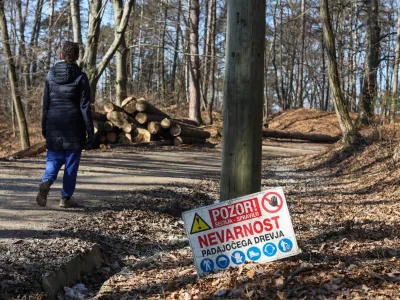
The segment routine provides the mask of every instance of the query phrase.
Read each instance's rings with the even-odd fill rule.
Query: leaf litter
[[[182,211],[212,203],[217,199],[219,187],[218,178],[208,178],[199,186],[176,186],[120,195],[116,205],[100,207],[86,212],[81,218],[56,226],[56,236],[38,240],[27,240],[1,248],[1,288],[4,289],[4,283],[19,287],[14,295],[35,295],[41,300],[40,288],[34,285],[39,275],[48,268],[57,267],[70,254],[96,243],[102,247],[103,267],[92,274],[83,276],[80,280],[90,291],[83,298],[90,299],[400,299],[400,216],[399,187],[400,169],[390,161],[394,133],[390,127],[385,127],[377,135],[375,130],[363,132],[366,144],[350,153],[341,152],[340,144],[332,146],[323,153],[297,158],[280,158],[264,161],[262,185],[264,189],[280,186],[284,188],[299,245],[303,254],[279,261],[263,264],[250,263],[199,279],[196,274],[191,252],[180,215]]]

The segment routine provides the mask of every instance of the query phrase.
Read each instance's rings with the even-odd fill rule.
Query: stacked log
[[[172,119],[169,115],[148,102],[143,98],[137,99],[134,97],[127,97],[121,104],[121,106],[111,103],[105,103],[103,108],[106,113],[102,114],[97,112],[94,114],[96,121],[96,143],[102,148],[106,148],[105,144],[119,144],[124,145],[150,143],[162,145],[204,144],[210,136],[208,132],[201,130],[195,121],[183,119]]]

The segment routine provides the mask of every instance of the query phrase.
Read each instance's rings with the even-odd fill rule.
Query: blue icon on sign
[[[241,251],[237,251],[233,252],[233,253],[231,257],[233,263],[237,265],[243,264],[245,260],[245,254]]]
[[[282,252],[288,252],[293,248],[293,244],[291,240],[287,238],[283,238],[278,244],[279,250]]]
[[[261,250],[257,247],[254,246],[249,249],[248,248],[247,254],[248,258],[253,261],[256,261],[261,258]]]
[[[277,251],[277,248],[274,243],[266,243],[263,247],[263,252],[266,256],[271,257],[275,255],[276,255]]]
[[[223,255],[218,256],[216,260],[216,265],[219,266],[217,267],[221,269],[225,269],[230,266],[230,261],[228,256],[221,254]]]
[[[214,269],[214,263],[211,259],[207,258],[203,260],[202,260],[200,264],[200,266],[203,272],[208,273],[212,272]]]

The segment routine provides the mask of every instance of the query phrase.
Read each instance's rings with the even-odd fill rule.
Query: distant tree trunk
[[[127,83],[128,79],[127,74],[127,62],[128,50],[126,46],[125,35],[125,31],[122,35],[121,40],[116,53],[116,83],[115,87],[116,95],[115,103],[120,106],[122,101],[127,97]],[[114,14],[115,30],[117,30],[121,24],[121,20],[123,12],[123,4],[122,0],[113,0]],[[115,33],[118,34],[118,32]]]
[[[38,49],[38,42],[41,25],[41,19],[43,4],[44,0],[38,0],[35,13],[35,17],[29,45],[28,54],[29,61],[28,72],[30,72],[30,79],[31,85],[35,85],[37,69],[37,63],[36,59],[33,54],[34,53],[34,49]]]
[[[378,0],[366,0],[368,21],[367,38],[368,41],[366,63],[363,84],[358,111],[358,123],[365,125],[369,124],[373,115],[374,103],[376,96],[377,72],[379,67],[380,57],[380,36]]]
[[[220,199],[224,201],[260,191],[261,185],[262,135],[263,102],[264,94],[264,57],[265,35],[265,14],[266,0],[229,0],[228,5],[227,36],[225,55],[226,61],[224,91],[224,117],[222,167],[220,187]]]
[[[13,102],[13,104],[17,117],[19,128],[20,134],[21,150],[28,148],[30,145],[28,128],[18,86],[18,83],[15,65],[13,56],[11,51],[9,35],[8,34],[7,22],[4,9],[4,0],[0,0],[0,26],[2,38],[2,42],[3,52],[4,56],[7,61],[8,71]]]
[[[284,71],[283,62],[283,46],[284,48],[283,41],[283,9],[282,5],[281,0],[279,0],[280,10],[280,37],[281,35],[280,44],[280,80],[281,90],[282,100],[284,104],[283,106],[283,110],[290,109],[285,88],[284,77],[283,69]]]
[[[164,101],[166,97],[166,83],[165,76],[166,78],[165,69],[165,54],[166,34],[167,25],[168,11],[168,0],[164,1],[164,17],[163,15],[164,20],[162,32],[161,53],[161,62],[160,60],[161,68],[160,72],[161,80],[161,90],[162,100]]]
[[[206,61],[208,66],[206,74],[204,76],[204,80],[206,84],[204,88],[205,99],[206,109],[205,124],[209,125],[213,123],[213,119],[212,115],[214,99],[215,95],[215,51],[216,23],[216,0],[210,0],[209,4],[208,21],[209,26],[208,27],[207,50],[206,55],[208,56]],[[210,86],[210,92],[208,91]]]
[[[273,50],[272,57],[272,63],[274,68],[275,78],[274,82],[275,90],[277,97],[283,111],[285,109],[285,105],[282,98],[280,93],[279,82],[279,76],[278,69],[276,61],[276,55],[277,57],[276,50],[277,29],[277,10],[278,4],[277,2],[274,9],[273,18],[274,28],[272,46],[272,52]]]
[[[302,19],[301,24],[301,37],[300,58],[299,66],[298,83],[298,88],[297,95],[299,106],[301,109],[304,105],[303,96],[303,70],[304,60],[305,40],[305,0],[301,0],[301,15]]]
[[[328,58],[329,82],[333,94],[336,113],[343,136],[343,141],[346,147],[354,145],[358,143],[360,139],[360,136],[353,124],[348,113],[342,94],[338,70],[334,37],[328,4],[328,0],[320,0],[320,11],[323,28],[324,40]]]
[[[126,0],[122,12],[117,9],[114,13],[117,15],[122,14],[120,23],[115,30],[114,40],[105,54],[97,65],[96,64],[98,46],[99,42],[101,21],[104,13],[104,8],[102,0],[90,0],[90,5],[89,22],[84,58],[79,62],[88,75],[91,92],[91,101],[94,102],[96,97],[96,90],[98,81],[111,59],[117,50],[123,38],[135,0]],[[122,0],[113,0],[117,2]]]
[[[322,79],[321,98],[320,109],[322,110],[326,110],[325,105],[325,97],[326,79],[326,67],[325,52],[324,37],[322,32],[321,38],[322,37],[321,46],[322,54],[321,59],[322,57]]]
[[[53,33],[53,27],[52,29],[54,22],[54,10],[55,0],[49,0],[50,2],[50,6],[49,25],[49,31],[47,36],[48,40],[48,49],[46,66],[49,71],[51,64],[52,53]]]
[[[171,92],[174,92],[176,88],[175,89],[176,75],[178,57],[179,45],[180,30],[180,26],[181,6],[181,0],[178,0],[178,13],[177,17],[175,30],[176,32],[174,50],[173,67],[172,65],[171,81],[170,88]]]
[[[29,0],[27,1],[26,5],[26,9],[24,15],[22,12],[22,5],[21,0],[17,0],[16,3],[18,15],[18,19],[20,36],[20,47],[19,52],[21,57],[22,69],[22,75],[24,87],[23,89],[24,89],[25,94],[27,94],[30,86],[31,85],[30,80],[29,67],[27,49],[26,50],[25,31],[26,21],[28,10],[27,12],[29,5]]]
[[[393,125],[394,123],[397,110],[397,105],[398,77],[398,73],[400,54],[400,1],[398,1],[398,22],[396,48],[395,58],[394,65],[394,74],[392,87],[391,110],[391,117],[390,121]]]
[[[350,62],[351,66],[350,79],[350,94],[351,100],[350,111],[355,111],[356,109],[356,79],[357,81],[356,74],[356,55],[355,46],[357,43],[358,38],[357,33],[358,35],[357,28],[357,21],[358,17],[357,8],[357,4],[355,1],[353,5],[354,9],[351,9],[351,32],[352,32],[350,36]]]
[[[139,36],[138,40],[139,48],[138,62],[137,67],[137,89],[138,93],[140,91],[142,75],[142,54],[143,56],[142,49],[142,45],[141,47],[142,39],[142,30],[143,24],[142,26],[143,21],[144,9],[144,0],[142,0],[141,3],[140,23],[139,28]]]
[[[191,0],[190,7],[190,16],[189,20],[190,38],[189,37],[190,44],[190,51],[189,74],[190,96],[189,105],[189,119],[193,120],[201,124],[200,103],[200,66],[198,45],[199,37],[199,0]]]
[[[80,5],[79,0],[72,0],[70,1],[71,11],[72,20],[73,38],[74,42],[79,44],[80,50],[80,55],[79,60],[82,60],[84,55],[84,48],[82,40],[81,20],[80,19]]]

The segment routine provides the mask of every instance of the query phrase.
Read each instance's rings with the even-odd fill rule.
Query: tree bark
[[[205,98],[204,101],[206,105],[205,110],[206,114],[204,122],[207,126],[213,123],[213,118],[212,114],[215,95],[215,54],[216,48],[215,44],[216,32],[216,0],[210,0],[209,4],[208,21],[209,26],[208,27],[207,50],[206,56],[208,56],[207,61],[207,71],[204,75],[205,85],[203,89]]]
[[[28,71],[30,74],[30,79],[31,85],[35,85],[36,81],[37,64],[36,59],[33,58],[34,48],[38,50],[38,42],[41,25],[41,20],[43,4],[44,0],[38,0],[35,13],[35,18],[34,20],[32,32],[30,40],[28,52],[28,56],[29,62]]]
[[[324,40],[328,58],[328,62],[329,84],[333,94],[336,113],[343,136],[345,147],[354,145],[358,143],[360,139],[360,136],[353,124],[348,113],[346,105],[343,98],[339,77],[336,55],[336,51],[334,37],[328,4],[328,0],[320,0],[320,12],[323,29]]]
[[[211,134],[207,131],[205,131],[191,127],[186,126],[182,125],[175,124],[171,126],[170,131],[171,135],[174,136],[180,136],[193,137],[206,139],[211,137]]]
[[[27,94],[30,86],[29,66],[26,46],[25,35],[25,30],[27,14],[27,10],[23,15],[22,8],[22,2],[21,0],[17,0],[16,3],[18,15],[18,19],[20,36],[20,44],[19,53],[21,57],[22,70],[23,86],[24,93]],[[26,9],[28,9],[29,5],[29,0],[28,0],[26,4]]]
[[[282,139],[294,139],[303,140],[320,143],[334,143],[340,140],[342,138],[339,136],[332,136],[321,134],[314,134],[298,132],[294,132],[277,130],[267,129],[263,129],[263,137],[277,138]]]
[[[116,96],[115,103],[120,106],[122,102],[127,96],[127,83],[128,79],[127,68],[127,62],[128,50],[126,46],[125,35],[125,31],[121,37],[120,43],[116,52],[116,87],[115,85],[116,92]],[[113,0],[114,16],[115,32],[116,36],[118,34],[117,30],[121,24],[121,20],[123,12],[123,4],[122,0]]]
[[[170,90],[171,92],[175,92],[175,86],[176,78],[175,80],[176,75],[178,56],[179,47],[180,27],[181,5],[181,0],[178,0],[178,11],[176,23],[176,32],[174,50],[173,67],[172,65],[171,81]]]
[[[82,60],[84,56],[84,48],[82,40],[82,31],[81,27],[80,10],[80,5],[79,0],[70,0],[70,4],[72,20],[73,36],[73,38],[74,42],[79,44],[80,51],[79,60]]]
[[[397,110],[397,104],[398,98],[397,100],[398,82],[398,71],[399,67],[400,51],[400,1],[398,1],[398,16],[397,33],[396,50],[395,54],[394,69],[394,74],[392,87],[391,110],[390,122],[393,124],[395,123],[395,118]]]
[[[373,115],[374,106],[374,102],[376,98],[377,85],[377,73],[380,61],[380,36],[378,0],[366,0],[368,22],[367,36],[368,43],[367,50],[367,55],[366,59],[367,63],[365,70],[362,90],[359,104],[358,121],[361,124],[365,125],[369,124]]]
[[[46,67],[47,65],[47,70],[49,70],[51,65],[52,52],[53,34],[53,27],[52,29],[54,22],[54,10],[55,0],[49,0],[50,2],[50,11],[49,20],[48,43],[48,49]]]
[[[300,56],[298,80],[298,86],[297,97],[300,109],[304,106],[303,95],[303,71],[304,59],[305,39],[305,0],[302,0],[301,3],[301,41]]]
[[[230,0],[228,4],[228,8],[225,79],[224,90],[224,114],[222,167],[220,190],[220,200],[228,200],[260,191],[261,185],[262,126],[264,87],[264,57],[265,35],[265,14],[266,2],[262,0]]]
[[[167,25],[168,11],[168,0],[166,0],[164,4],[164,19],[161,37],[162,37],[161,46],[161,57],[160,64],[161,70],[160,68],[161,84],[161,92],[162,100],[165,101],[166,95],[166,84],[165,75],[166,77],[165,70],[165,54],[166,34]]]
[[[4,9],[4,0],[0,0],[0,26],[2,37],[2,42],[3,52],[4,56],[7,61],[9,79],[13,101],[13,103],[17,117],[19,128],[20,133],[20,137],[21,149],[25,149],[30,146],[29,135],[27,123],[20,95],[15,65],[13,56],[11,51],[9,35],[8,34],[7,22]]]
[[[96,89],[98,81],[111,59],[117,50],[121,42],[125,32],[131,12],[133,6],[136,0],[126,0],[123,10],[120,23],[116,28],[113,42],[99,63],[96,65],[97,52],[100,34],[100,27],[105,7],[106,1],[103,6],[102,0],[90,0],[89,26],[87,35],[85,53],[81,63],[81,65],[88,75],[91,92],[91,101],[94,102],[96,95]],[[120,0],[113,0],[116,1]]]
[[[189,119],[193,120],[201,124],[202,122],[200,110],[201,99],[200,98],[200,65],[198,45],[199,37],[199,0],[191,0],[190,7],[190,13],[189,24],[190,36],[189,40],[190,44],[189,76],[190,95],[189,104]]]

